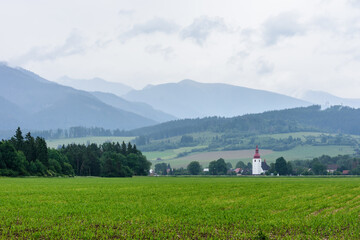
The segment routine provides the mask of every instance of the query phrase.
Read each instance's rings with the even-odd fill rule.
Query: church
[[[256,146],[255,154],[253,158],[252,165],[252,175],[258,175],[265,174],[266,171],[270,169],[270,168],[267,164],[265,160],[262,162],[259,152],[258,146]]]

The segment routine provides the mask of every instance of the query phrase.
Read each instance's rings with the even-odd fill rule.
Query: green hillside
[[[195,153],[182,157],[177,157],[181,151],[185,151],[190,149],[181,148],[180,149],[152,152],[143,152],[154,165],[161,162],[170,163],[171,167],[178,168],[183,167],[185,168],[191,161],[198,161],[203,167],[207,167],[210,161],[216,160],[222,157],[226,162],[230,162],[234,167],[238,161],[242,161],[245,163],[251,162],[255,149],[231,151],[216,151]],[[354,154],[355,152],[353,147],[349,146],[313,146],[305,145],[303,146],[298,146],[292,149],[284,151],[275,151],[264,149],[260,150],[262,159],[265,159],[269,163],[275,162],[276,158],[283,157],[288,161],[299,160],[309,160],[324,155],[332,156]]]
[[[335,134],[325,134],[314,132],[299,132],[297,133],[275,134],[260,135],[256,136],[257,142],[252,143],[251,147],[246,148],[239,150],[226,150],[222,147],[211,149],[211,141],[216,135],[208,133],[200,134],[199,133],[190,135],[195,139],[202,139],[202,144],[196,144],[192,146],[182,147],[153,151],[143,151],[144,155],[153,163],[153,167],[157,163],[170,163],[172,167],[178,168],[187,166],[192,161],[199,161],[204,167],[208,166],[209,162],[221,158],[234,165],[240,160],[246,163],[251,161],[257,143],[260,147],[260,152],[263,159],[270,163],[275,161],[278,157],[282,156],[287,160],[307,160],[324,155],[333,156],[351,154],[357,154],[357,143],[360,137],[356,136],[344,135],[340,137],[343,139],[349,139],[354,141],[354,145],[320,145],[321,141],[325,137],[332,139],[338,136]],[[47,140],[48,146],[52,148],[73,143],[86,145],[92,143],[101,144],[105,142],[124,142],[134,141],[136,137],[113,137],[89,137],[51,140]],[[289,149],[278,151],[263,147],[261,143],[268,139],[279,141],[284,141],[290,138],[300,138],[301,142],[297,145]],[[158,144],[165,142],[169,144],[180,143],[182,137],[173,137],[165,140],[157,140]],[[242,138],[246,147],[253,139]],[[305,144],[312,138],[313,145]]]

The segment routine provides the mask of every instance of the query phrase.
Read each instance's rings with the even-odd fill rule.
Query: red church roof
[[[260,158],[259,149],[258,148],[258,144],[256,147],[255,156],[254,154],[254,159],[256,159]]]

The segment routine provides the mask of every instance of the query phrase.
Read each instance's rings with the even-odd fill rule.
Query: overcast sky
[[[191,79],[201,82],[219,82],[282,93],[295,96],[308,89],[326,91],[339,96],[360,98],[360,0],[318,0],[304,1],[278,0],[274,1],[254,0],[222,0],[217,1],[203,0],[162,0],[125,1],[117,0],[85,1],[70,0],[53,1],[43,0],[0,0],[0,60],[14,66],[20,66],[54,81],[64,75],[74,78],[84,79],[98,77],[115,82],[121,82],[138,89],[147,85]]]

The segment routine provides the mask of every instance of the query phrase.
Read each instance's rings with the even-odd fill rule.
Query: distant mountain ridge
[[[130,101],[138,101],[145,102],[157,109],[175,116],[179,118],[194,118],[212,116],[217,116],[230,117],[244,115],[242,114],[257,113],[273,110],[277,110],[289,108],[309,106],[311,103],[299,99],[276,93],[231,85],[218,83],[201,83],[190,80],[184,80],[177,83],[170,83],[148,86],[141,90],[133,90],[123,96],[126,99]]]
[[[321,91],[306,91],[301,97],[301,99],[311,102],[315,104],[318,104],[325,108],[336,105],[340,105],[347,106],[355,108],[360,108],[360,99],[346,98],[344,98],[338,97],[329,93]]]
[[[49,81],[29,71],[19,68],[12,68],[2,64],[0,66],[0,94],[1,120],[0,130],[4,130],[13,129],[17,126],[27,129],[35,129],[40,130],[47,129],[66,128],[74,126],[97,127],[101,127],[113,129],[131,129],[156,124],[157,122],[151,119],[126,111],[119,109],[104,103],[89,93],[64,86]]]
[[[114,94],[118,96],[121,96],[127,93],[132,90],[133,90],[131,87],[121,83],[115,82],[110,82],[105,80],[101,78],[83,79],[74,79],[67,76],[64,76],[60,78],[59,77],[58,82],[63,85],[72,87],[76,89],[82,90],[90,92],[98,91],[101,92],[105,92]]]
[[[137,114],[141,116],[149,118],[161,123],[162,122],[170,121],[176,119],[176,117],[158,110],[156,110],[151,106],[145,103],[139,102],[131,102],[124,99],[115,95],[115,94],[100,92],[91,92],[92,96],[93,95],[103,102],[114,107],[127,111],[129,111]]]

